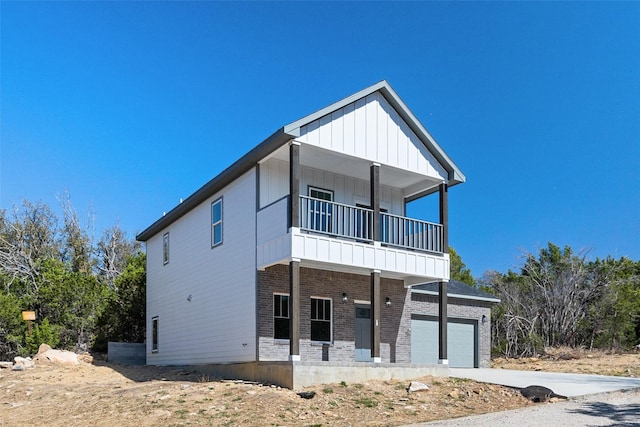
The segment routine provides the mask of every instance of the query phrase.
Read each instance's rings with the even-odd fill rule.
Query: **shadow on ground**
[[[180,366],[162,366],[140,365],[124,365],[108,362],[106,354],[100,353],[93,353],[90,363],[95,366],[109,368],[117,372],[127,378],[135,382],[144,382],[157,380],[162,381],[206,382],[217,380],[221,378],[214,378]]]
[[[610,420],[614,423],[610,426],[620,426],[639,425],[640,421],[640,404],[633,404],[615,405],[603,402],[590,402],[578,409],[572,410],[569,412],[576,414],[581,414],[598,418],[605,418]]]

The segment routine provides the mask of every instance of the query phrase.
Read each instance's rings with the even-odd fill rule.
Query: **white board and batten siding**
[[[361,158],[374,162],[421,174],[425,176],[443,180],[447,180],[447,172],[431,154],[417,136],[378,91],[359,100],[302,127],[297,141]]]
[[[350,267],[355,271],[362,270],[378,270],[394,274],[399,277],[416,278],[422,278],[422,281],[449,279],[450,259],[448,254],[433,254],[406,250],[399,248],[389,247],[333,238],[325,235],[302,232],[294,229],[291,238],[291,253],[293,257],[315,262]]]
[[[256,341],[255,243],[256,217],[255,213],[256,181],[254,168],[147,241],[147,363],[156,365],[171,364],[197,364],[252,361],[256,360]],[[223,196],[223,243],[211,249],[211,203]],[[152,352],[152,319],[158,315],[158,352]],[[169,232],[169,263],[163,266],[163,234]]]
[[[368,204],[370,197],[370,185],[369,181],[338,174],[305,166],[300,166],[300,183],[299,190],[301,195],[308,195],[308,187],[314,187],[332,191],[334,195],[334,202],[355,206],[359,204]],[[264,208],[289,194],[289,163],[272,157],[260,165],[260,207]],[[404,208],[404,196],[402,190],[381,184],[380,193],[381,207],[390,213],[401,216],[405,215]]]

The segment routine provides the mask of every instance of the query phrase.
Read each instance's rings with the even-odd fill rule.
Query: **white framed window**
[[[223,200],[224,199],[220,198],[212,202],[211,209],[211,246],[212,248],[221,244],[223,240]]]
[[[152,318],[152,352],[158,352],[158,320],[159,320],[158,316],[156,316]]]
[[[165,265],[169,263],[169,232],[168,232],[163,235],[163,264]]]
[[[333,200],[334,195],[333,191],[310,186],[308,188],[308,196],[314,200],[309,200],[309,215],[311,223],[310,228],[318,231],[327,232],[331,232],[332,228]]]
[[[285,294],[274,294],[273,302],[274,302],[273,310],[274,324],[274,339],[290,339],[290,327],[289,304],[289,295]]]
[[[331,342],[332,338],[332,300],[327,298],[311,297],[311,341],[327,342]]]

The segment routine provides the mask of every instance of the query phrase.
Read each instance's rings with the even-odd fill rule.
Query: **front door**
[[[355,315],[355,361],[371,361],[371,310],[369,305],[361,305],[357,304],[355,307],[356,312]]]

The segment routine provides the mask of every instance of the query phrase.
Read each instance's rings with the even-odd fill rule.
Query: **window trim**
[[[310,332],[310,339],[311,343],[326,343],[330,344],[333,343],[333,309],[334,311],[333,303],[333,299],[329,297],[311,296],[310,299],[310,303],[311,303],[309,312],[310,326],[312,322],[316,321],[321,322],[325,322],[328,320],[322,319],[314,319],[312,316],[312,308],[313,300],[320,300],[329,301],[330,316],[329,323],[329,340],[313,340],[311,329]]]
[[[151,339],[152,345],[152,353],[158,353],[159,349],[159,316],[153,316],[152,319],[151,335],[152,335]]]
[[[324,201],[331,202],[335,202],[335,195],[333,190],[323,188],[310,185],[308,185],[308,188],[307,193],[308,197],[314,197],[312,196],[311,195],[311,191],[315,191],[322,192],[328,194],[331,196],[330,200],[324,199],[318,199]]]
[[[276,331],[275,324],[276,319],[286,319],[291,320],[290,313],[288,312],[288,317],[280,316],[276,316],[275,296],[285,296],[289,299],[290,295],[286,293],[274,292],[273,295],[274,299],[273,300],[273,312],[272,314],[274,330],[273,331],[273,336],[274,340],[281,341],[289,341],[290,337],[284,338],[279,338],[275,336]],[[288,300],[287,310],[289,311],[289,305],[291,300]],[[289,323],[289,328],[291,327]]]
[[[169,232],[167,232],[163,234],[163,239],[162,243],[163,247],[163,265],[167,265],[169,263],[170,255],[170,243]]]
[[[211,203],[211,248],[213,248],[222,245],[223,241],[223,232],[224,228],[223,224],[224,220],[224,208],[223,197],[220,197]],[[220,204],[220,217],[219,221],[214,222],[214,207],[218,204]],[[218,242],[215,241],[215,230],[216,226],[220,226],[220,241]]]

